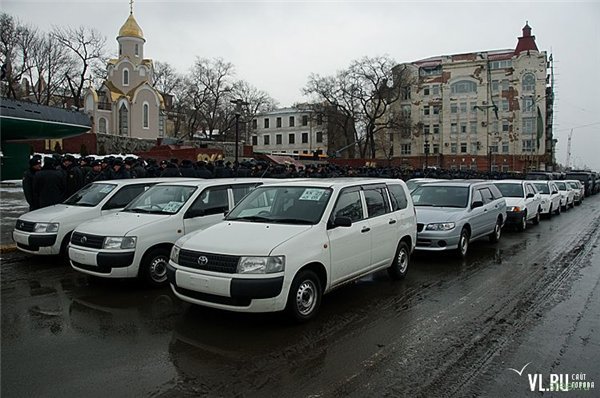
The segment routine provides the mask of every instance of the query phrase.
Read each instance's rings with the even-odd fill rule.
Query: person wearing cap
[[[22,181],[22,185],[25,198],[29,205],[29,210],[31,211],[36,209],[36,202],[34,198],[33,185],[33,181],[34,175],[42,169],[42,163],[40,155],[34,155],[29,161],[29,168],[24,172]]]
[[[62,162],[62,167],[66,175],[66,192],[65,199],[69,197],[83,187],[84,179],[83,174],[81,170],[75,162],[74,156],[70,155],[65,155]]]
[[[175,164],[171,162],[167,162],[166,167],[164,167],[162,173],[161,171],[160,177],[181,177],[181,173],[178,166]],[[161,165],[162,167],[162,163],[161,161]]]
[[[64,200],[66,191],[66,182],[65,173],[57,168],[56,160],[51,157],[46,157],[42,168],[40,171],[36,172],[33,178],[33,195],[35,208],[41,208],[60,203]]]
[[[179,170],[182,176],[182,177],[186,177],[195,178],[198,176],[191,160],[187,159],[185,159],[181,161],[180,165]]]
[[[102,163],[99,161],[92,161],[90,165],[91,167],[90,171],[88,173],[85,178],[85,185],[86,185],[95,181],[99,181],[103,179],[102,167]]]
[[[110,178],[108,179],[127,179],[131,178],[131,176],[128,170],[124,167],[124,163],[122,159],[118,158],[113,161],[111,170],[110,171]]]

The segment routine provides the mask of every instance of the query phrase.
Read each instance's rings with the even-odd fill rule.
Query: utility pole
[[[235,100],[231,100],[230,102],[236,105],[235,114],[236,125],[235,126],[235,160],[234,164],[237,172],[237,168],[239,167],[239,119],[241,115],[242,111],[242,106],[250,104],[246,102],[241,99],[237,99]]]

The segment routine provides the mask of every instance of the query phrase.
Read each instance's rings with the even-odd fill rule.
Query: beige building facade
[[[119,45],[119,57],[109,61],[107,67],[107,78],[97,91],[91,86],[87,91],[84,98],[84,111],[92,116],[94,133],[116,135],[134,138],[154,139],[165,135],[166,114],[164,101],[162,95],[153,87],[154,71],[152,60],[144,58],[144,48],[145,40],[142,30],[131,12],[118,34],[117,41]]]
[[[399,115],[410,119],[409,127],[387,130],[380,140],[378,157],[394,159],[406,165],[418,168],[434,166],[451,169],[473,169],[493,171],[523,171],[529,169],[550,169],[554,163],[554,141],[552,135],[552,116],[553,98],[551,58],[543,51],[539,51],[527,23],[515,49],[496,50],[434,57],[398,66],[407,67],[413,72],[415,83],[406,99],[394,104],[389,115]]]

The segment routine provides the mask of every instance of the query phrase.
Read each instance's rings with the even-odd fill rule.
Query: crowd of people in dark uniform
[[[212,162],[207,159],[195,162],[188,159],[181,160],[173,159],[160,161],[131,157],[108,156],[98,160],[93,157],[84,157],[76,158],[72,155],[55,155],[42,158],[39,154],[30,159],[30,167],[23,175],[23,190],[31,211],[32,210],[60,203],[86,185],[95,181],[135,178],[160,177],[211,178],[251,177],[270,178],[320,178],[355,177],[399,178],[405,180],[412,178],[424,177],[446,179],[458,178],[463,179],[492,179],[515,178],[518,174],[501,172],[485,173],[474,170],[452,170],[429,168],[424,170],[382,166],[374,167],[369,166],[359,167],[344,166],[326,163],[312,164],[297,166],[293,164],[272,164],[266,161],[248,160],[235,164],[221,160]]]

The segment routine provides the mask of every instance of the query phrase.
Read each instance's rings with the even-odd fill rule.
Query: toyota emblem
[[[86,243],[87,241],[87,237],[85,236],[84,235],[81,239],[81,243]]]
[[[204,266],[208,264],[208,258],[205,256],[200,256],[198,259],[198,264],[202,266]]]

